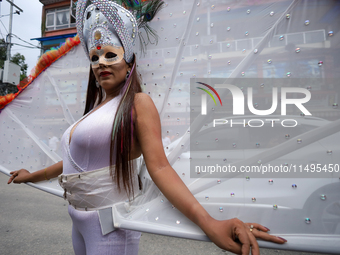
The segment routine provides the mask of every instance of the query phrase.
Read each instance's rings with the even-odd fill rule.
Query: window
[[[75,20],[70,14],[70,8],[68,7],[61,7],[63,8],[50,9],[46,10],[46,31],[68,28],[76,26],[75,25]]]

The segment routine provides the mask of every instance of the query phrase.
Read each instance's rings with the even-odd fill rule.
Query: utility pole
[[[12,27],[13,11],[13,6],[11,3],[10,7],[10,11],[9,28],[9,34],[7,36],[7,60],[10,60],[11,56],[10,57],[11,51],[11,41]]]
[[[19,11],[23,12],[23,10],[16,5],[14,4],[14,0],[11,1],[9,0],[6,1],[10,3],[10,11],[9,28],[9,34],[7,36],[7,60],[10,60],[11,56],[11,40],[12,28],[13,12],[13,6],[15,6]]]
[[[12,30],[13,10],[13,6],[20,10],[15,12],[20,15],[20,11],[23,12],[23,10],[13,3],[14,1],[7,0],[10,4],[10,9],[9,32],[6,38],[7,48],[7,57],[5,63],[4,61],[4,66],[2,78],[2,83],[6,83],[14,85],[18,85],[20,81],[20,66],[16,64],[10,62],[11,56],[11,42]]]

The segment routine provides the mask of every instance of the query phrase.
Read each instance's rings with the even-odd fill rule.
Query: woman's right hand
[[[63,169],[63,163],[64,162],[60,161],[48,167],[31,173],[25,169],[22,169],[15,171],[10,172],[11,176],[12,175],[8,181],[8,184],[12,183],[10,182],[17,183],[31,182],[34,183],[49,180],[49,179],[54,178],[61,174]]]
[[[10,172],[11,176],[8,181],[8,184],[12,183],[11,182],[19,184],[24,182],[28,182],[29,180],[30,174],[31,174],[28,170],[24,169],[20,169],[20,170]]]

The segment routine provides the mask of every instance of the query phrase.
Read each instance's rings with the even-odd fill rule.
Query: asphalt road
[[[67,212],[67,202],[60,198],[35,189],[23,184],[17,185],[7,185],[8,176],[0,173],[0,255],[64,255],[73,254],[71,238],[71,220]],[[223,251],[212,243],[204,242],[154,235],[143,233],[140,244],[139,255],[207,255],[220,255],[233,254],[228,252]],[[316,253],[311,253],[273,250],[267,249],[261,249],[261,254],[268,255],[319,255]]]

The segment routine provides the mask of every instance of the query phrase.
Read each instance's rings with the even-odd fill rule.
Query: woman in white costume
[[[136,68],[136,62],[132,47],[138,33],[137,28],[143,25],[153,17],[162,6],[163,1],[150,1],[146,3],[137,1],[117,1],[121,4],[105,0],[93,0],[91,6],[86,6],[86,0],[77,2],[77,30],[82,44],[89,57],[91,66],[84,117],[71,126],[64,134],[61,143],[63,150],[63,161],[36,172],[31,173],[24,169],[13,171],[8,183],[37,182],[59,176],[59,181],[65,192],[65,197],[69,202],[69,213],[73,222],[72,238],[75,254],[125,254],[129,255],[137,254],[140,234],[133,231],[118,229],[107,233],[103,230],[104,218],[98,214],[98,210],[109,208],[112,204],[131,200],[138,195],[140,188],[135,161],[142,153],[150,176],[167,199],[187,217],[200,227],[211,240],[221,248],[239,254],[249,254],[250,248],[253,254],[260,254],[256,238],[282,244],[287,240],[267,234],[268,229],[256,223],[251,224],[235,219],[220,221],[213,219],[197,201],[167,161],[162,144],[161,126],[157,109],[149,96],[141,92],[139,77]],[[139,21],[122,5],[137,10]]]

